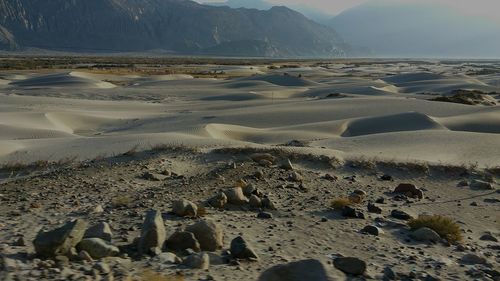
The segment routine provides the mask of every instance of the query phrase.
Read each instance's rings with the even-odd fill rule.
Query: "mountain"
[[[225,0],[227,1],[215,2],[205,2],[206,5],[219,6],[227,6],[233,8],[243,8],[263,10],[267,10],[271,9],[274,5],[273,4],[263,0]],[[308,5],[296,4],[289,4],[285,7],[287,7],[294,10],[299,12],[308,18],[322,24],[327,23],[329,19],[333,16],[320,10],[312,8]]]
[[[177,54],[196,54],[283,57],[334,57],[347,56],[349,47],[332,28],[315,23],[299,13],[285,7],[274,7],[266,11],[251,9],[236,9],[203,5],[186,0],[4,0],[0,1],[0,48],[12,50],[30,48],[77,52],[142,52],[150,50],[161,50]]]
[[[329,25],[336,29],[342,37],[352,45],[367,47],[376,55],[380,56],[401,57],[456,57],[489,58],[500,57],[500,23],[490,20],[473,16],[468,16],[449,7],[426,1],[415,2],[381,1],[371,1],[343,12],[331,20]]]

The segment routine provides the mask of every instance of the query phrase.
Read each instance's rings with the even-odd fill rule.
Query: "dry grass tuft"
[[[142,272],[140,276],[140,280],[145,281],[184,281],[184,277],[181,275],[165,275],[161,273],[150,270],[146,270]]]
[[[302,160],[303,161],[308,161],[327,164],[331,167],[335,168],[340,166],[342,162],[341,160],[335,157],[325,156],[327,155],[321,155],[302,153],[290,147],[285,147],[277,146],[279,147],[267,148],[245,147],[227,147],[215,149],[212,151],[219,154],[242,155],[249,155],[257,153],[268,153],[279,159],[289,159],[292,161]]]
[[[111,202],[112,206],[116,208],[121,207],[127,207],[131,204],[133,200],[130,196],[125,195],[123,196],[114,197]]]
[[[130,149],[124,153],[123,152],[123,156],[126,156],[131,157],[137,154],[137,151],[139,146],[137,145],[134,146]]]
[[[190,146],[173,144],[157,144],[151,146],[151,150],[155,152],[187,152],[199,154],[202,151],[198,148]]]
[[[338,210],[340,210],[347,206],[350,206],[356,204],[353,202],[348,198],[337,198],[333,200],[332,200],[330,205],[333,209]]]
[[[439,215],[424,215],[414,219],[410,220],[408,224],[412,230],[416,230],[423,227],[427,227],[437,232],[441,237],[446,239],[451,243],[461,242],[463,238],[461,230],[459,225],[450,218]]]

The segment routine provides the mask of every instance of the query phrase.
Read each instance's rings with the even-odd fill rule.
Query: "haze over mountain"
[[[355,46],[361,46],[369,48],[375,56],[396,57],[462,57],[485,58],[500,58],[500,23],[486,17],[466,13],[457,9],[430,1],[405,1],[371,1],[345,11],[332,19],[329,25],[335,28],[346,41]]]
[[[15,50],[33,48],[79,52],[142,52],[152,50],[161,50],[175,54],[202,54],[232,56],[306,57],[337,57],[349,55],[349,47],[332,28],[314,22],[297,12],[285,7],[274,7],[266,11],[251,9],[236,9],[203,5],[186,0],[60,0],[0,0],[0,49]]]
[[[202,2],[205,4],[215,6],[227,6],[233,8],[247,8],[252,9],[267,10],[277,5],[264,0],[228,0],[224,1],[222,0],[220,1]],[[306,16],[306,17],[319,23],[326,23],[330,20],[333,15],[329,13],[314,8],[304,4],[286,4],[286,7],[297,11]]]

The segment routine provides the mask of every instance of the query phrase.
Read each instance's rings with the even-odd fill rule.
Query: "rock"
[[[261,202],[262,202],[262,207],[270,210],[276,210],[276,209],[275,205],[273,201],[267,197],[266,197],[264,198],[263,198]]]
[[[210,261],[210,265],[221,265],[226,264],[228,263],[228,259],[219,255],[215,253],[209,252],[205,252],[209,257]]]
[[[92,262],[93,260],[93,259],[88,252],[84,251],[80,251],[77,256],[80,260],[85,261]]]
[[[182,199],[183,200],[177,200],[173,202],[172,208],[172,212],[179,216],[184,217],[196,217],[197,215],[198,208],[196,204],[190,201]]]
[[[103,206],[99,204],[100,205],[95,206],[92,210],[91,213],[98,214],[103,213],[104,211],[104,210]]]
[[[355,203],[353,204],[358,204],[363,202],[364,198],[365,197],[361,195],[356,193],[351,193],[348,198],[350,202]]]
[[[110,227],[108,223],[104,222],[101,222],[87,229],[84,235],[84,238],[99,238],[109,242],[111,242],[112,236],[112,232]]]
[[[434,230],[427,227],[422,227],[412,232],[410,235],[414,240],[424,242],[435,242],[433,243],[440,241],[441,239],[440,235],[434,231]]]
[[[0,255],[0,268],[2,271],[9,272],[13,272],[18,270],[18,265],[16,261],[16,260],[13,259],[5,256],[4,255]],[[2,277],[2,273],[0,270],[0,277]]]
[[[173,253],[169,252],[164,252],[166,253],[162,253],[156,256],[155,259],[156,260],[163,264],[178,264],[182,263],[182,259]]]
[[[155,210],[151,210],[146,213],[146,217],[144,222],[142,226],[141,233],[138,244],[138,249],[141,254],[149,253],[151,249],[155,248],[159,248],[161,249],[166,238],[166,232],[162,216],[160,211]]]
[[[365,273],[366,269],[366,262],[358,258],[354,257],[339,257],[335,259],[334,260],[334,266],[345,273],[353,275],[361,275]]]
[[[491,183],[484,181],[475,179],[471,181],[469,186],[470,186],[471,189],[480,190],[492,190],[494,189]]]
[[[199,269],[206,270],[209,268],[210,264],[210,257],[205,253],[193,253],[184,259],[183,264],[191,268],[195,269]]]
[[[294,170],[294,168],[290,160],[288,159],[287,159],[282,162],[280,167],[286,170]]]
[[[334,181],[338,180],[338,177],[337,176],[333,176],[329,174],[325,174],[323,178],[330,181]]]
[[[260,166],[265,167],[271,167],[273,163],[270,161],[263,159],[258,162]]]
[[[208,200],[208,204],[213,207],[216,208],[222,208],[228,203],[228,199],[224,192],[219,192],[218,194]]]
[[[396,280],[396,275],[392,268],[388,266],[384,268],[383,273],[384,273],[383,277],[384,279],[382,280]]]
[[[248,244],[241,236],[237,237],[231,241],[230,250],[231,254],[233,258],[244,259],[257,260],[258,258],[257,254],[254,251]]]
[[[250,206],[254,208],[260,208],[262,205],[262,201],[259,197],[255,195],[251,195],[249,202]]]
[[[349,206],[345,206],[342,210],[342,216],[350,218],[364,219],[365,218],[364,214],[360,211],[356,209]]]
[[[475,254],[467,254],[463,256],[460,261],[462,264],[473,265],[480,264],[484,264],[488,261],[483,257],[481,257]]]
[[[468,181],[467,180],[463,180],[461,181],[456,185],[459,187],[464,187],[469,185]]]
[[[391,211],[391,216],[397,219],[404,220],[409,220],[413,218],[412,216],[405,212],[400,210],[395,210]]]
[[[298,172],[294,171],[290,176],[290,180],[296,182],[301,182],[303,181],[303,177]]]
[[[390,175],[386,174],[383,175],[379,178],[384,181],[392,181],[393,179],[394,178]]]
[[[423,192],[422,190],[417,188],[415,185],[407,183],[402,183],[397,186],[393,192],[394,193],[398,193],[403,194],[409,197],[414,198],[423,199]]]
[[[319,260],[311,259],[307,260],[303,260],[274,266],[264,271],[259,278],[258,281],[331,281],[323,264]]]
[[[480,240],[485,241],[498,242],[498,239],[495,237],[490,233],[487,233],[483,234],[480,238]]]
[[[193,233],[189,232],[182,231],[178,231],[171,235],[167,240],[165,245],[169,250],[178,251],[182,251],[187,249],[191,249],[196,252],[197,252],[201,251],[200,244]]]
[[[255,190],[257,190],[253,184],[248,184],[244,187],[242,187],[243,193],[245,196],[249,197],[257,191]]]
[[[107,263],[103,262],[97,262],[94,266],[93,268],[97,270],[100,273],[105,275],[111,273],[111,269],[109,265]]]
[[[258,179],[262,179],[264,178],[264,174],[263,171],[259,170],[254,173],[254,177]]]
[[[248,198],[244,196],[243,192],[241,187],[234,187],[236,188],[231,188],[224,191],[225,195],[227,196],[228,202],[228,203],[236,205],[240,205],[248,203]]]
[[[26,246],[26,242],[24,236],[20,236],[14,243],[13,245],[16,246],[22,247]]]
[[[353,194],[356,194],[364,198],[365,196],[366,198],[367,194],[364,190],[358,189],[357,189],[353,191]]]
[[[259,212],[257,216],[257,218],[264,219],[270,219],[272,218],[272,214],[271,213],[263,212]]]
[[[368,212],[373,213],[380,214],[382,213],[382,209],[374,204],[373,203],[369,203],[367,207]]]
[[[162,181],[166,179],[167,177],[163,175],[154,173],[148,171],[144,173],[143,173],[141,177],[142,179],[152,181]]]
[[[250,157],[253,161],[258,163],[262,160],[265,160],[272,163],[275,161],[275,157],[268,153],[255,153],[251,155],[250,156]]]
[[[106,241],[102,239],[98,238],[84,238],[76,247],[78,251],[84,251],[88,253],[93,259],[98,259],[113,256],[117,256],[120,252],[118,248],[110,244]]]
[[[69,255],[71,252],[71,248],[74,248],[83,238],[88,223],[80,219],[79,219],[66,223],[66,224],[56,229],[47,232],[41,231],[38,233],[33,243],[37,254],[41,257],[50,258],[59,255]]]
[[[241,187],[243,189],[248,186],[248,184],[245,180],[241,179],[240,178],[237,182],[236,180],[235,187]]]
[[[375,226],[369,225],[367,226],[365,226],[361,231],[361,233],[364,233],[376,236],[379,236],[382,232],[382,230]]]
[[[206,251],[215,251],[223,247],[223,232],[222,227],[211,220],[205,219],[207,220],[201,220],[187,227],[186,231],[193,233],[196,238],[200,244],[201,250]]]

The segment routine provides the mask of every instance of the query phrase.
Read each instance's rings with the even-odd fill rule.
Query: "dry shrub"
[[[137,145],[134,146],[129,150],[124,153],[123,152],[123,156],[128,156],[130,157],[136,155],[137,151],[139,146]]]
[[[416,230],[425,227],[429,228],[433,230],[437,233],[443,238],[447,239],[450,243],[454,243],[459,242],[463,239],[461,230],[459,225],[450,218],[439,215],[423,215],[415,219],[410,220],[408,224],[412,230]]]
[[[156,144],[151,146],[151,150],[157,152],[185,152],[196,153],[200,153],[200,148],[179,144]]]
[[[332,201],[330,205],[333,209],[338,210],[340,210],[347,206],[348,206],[352,205],[356,203],[354,203],[348,198],[337,198],[333,200]]]
[[[161,273],[150,270],[146,270],[142,272],[140,276],[140,280],[145,281],[184,281],[184,277],[181,275],[165,275]]]
[[[132,202],[133,201],[131,197],[126,195],[122,196],[114,197],[111,202],[112,206],[116,208],[119,207],[125,207],[129,206]]]

